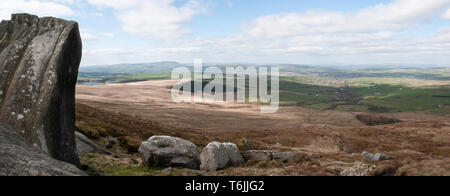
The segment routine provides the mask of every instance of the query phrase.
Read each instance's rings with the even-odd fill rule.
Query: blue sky
[[[345,65],[402,65],[447,66],[450,61],[450,0],[314,0],[147,0],[2,0],[3,5],[0,9],[0,19],[9,19],[10,14],[16,12],[26,12],[42,16],[52,15],[79,22],[84,46],[82,66],[109,64],[166,61],[192,62],[196,58],[203,58],[205,62],[228,63],[287,63],[336,66]]]

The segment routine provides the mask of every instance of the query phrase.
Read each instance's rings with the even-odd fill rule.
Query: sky
[[[202,58],[204,62],[215,63],[296,64],[334,66],[355,65],[368,65],[375,66],[392,65],[433,67],[450,65],[450,0],[288,0],[108,0],[2,0],[0,11],[0,20],[9,20],[11,13],[25,12],[41,16],[54,16],[78,22],[83,42],[83,56],[81,66],[168,61],[177,61],[183,63],[191,63],[197,58]]]

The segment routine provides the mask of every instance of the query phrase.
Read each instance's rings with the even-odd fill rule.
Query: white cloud
[[[318,10],[312,10],[295,13],[282,13],[260,17],[243,24],[244,31],[241,35],[213,38],[200,39],[184,44],[189,45],[199,44],[204,51],[206,58],[219,60],[234,59],[251,59],[258,62],[278,62],[324,64],[370,64],[383,63],[394,64],[398,63],[407,64],[446,64],[450,59],[449,29],[441,29],[431,36],[427,36],[422,31],[427,28],[427,24],[437,16],[441,16],[450,6],[450,0],[423,1],[419,0],[397,0],[387,4],[381,4],[354,12],[341,12]]]
[[[395,0],[390,3],[382,4],[350,12],[342,12],[322,10],[312,10],[301,12],[273,14],[256,18],[242,25],[243,31],[237,34],[214,37],[201,37],[194,39],[175,39],[191,32],[184,25],[193,20],[195,16],[204,12],[203,0],[126,0],[2,0],[0,11],[0,19],[9,19],[12,12],[26,12],[43,16],[80,16],[80,12],[89,14],[85,15],[100,17],[110,11],[114,12],[123,30],[130,33],[146,37],[166,40],[158,43],[154,48],[110,48],[93,50],[88,48],[84,49],[83,64],[88,65],[173,60],[188,62],[195,58],[201,57],[207,62],[240,62],[273,63],[280,62],[314,64],[374,64],[378,63],[443,64],[450,61],[450,29],[444,27],[434,32],[421,33],[420,31],[428,31],[427,22],[439,17],[450,19],[450,0],[435,0],[431,1],[415,0]],[[93,42],[106,39],[114,40],[117,35],[91,27],[93,29],[81,29],[81,35],[84,42]],[[94,6],[98,9],[86,9],[86,2]],[[225,0],[228,6],[232,5],[230,0]]]
[[[435,0],[431,1],[415,0],[398,0],[388,4],[382,4],[369,8],[361,10],[355,13],[332,12],[328,11],[312,10],[300,13],[286,13],[271,15],[260,17],[244,25],[246,32],[252,36],[275,37],[291,36],[316,33],[328,33],[332,34],[339,33],[361,33],[379,31],[394,31],[403,30],[410,27],[410,26],[429,19],[436,13],[442,13],[450,4],[450,0]]]
[[[71,3],[71,0],[12,0],[2,0],[0,8],[0,20],[9,20],[12,13],[19,13],[23,12],[27,13],[34,14],[41,16],[68,16],[76,14],[71,8],[61,3]]]
[[[449,20],[450,20],[450,9],[448,9],[442,16],[442,18]]]
[[[116,15],[118,19],[122,24],[123,30],[130,33],[150,38],[171,39],[175,39],[191,32],[189,29],[183,27],[183,24],[191,20],[196,15],[204,11],[203,10],[200,0],[189,0],[184,4],[178,7],[174,5],[175,1],[173,0],[148,0],[144,1],[132,0],[127,1],[117,0],[88,0],[88,2],[99,7],[110,8],[116,10]]]
[[[177,60],[183,62],[190,62],[192,57],[193,56],[199,53],[202,49],[195,47],[161,47],[159,48],[109,48],[88,50],[84,50],[83,53],[82,65],[104,65],[108,64],[131,63],[147,62],[168,61]]]
[[[96,41],[107,38],[114,38],[115,36],[115,34],[111,33],[97,33],[90,29],[81,28],[80,31],[80,35],[82,39],[84,42],[89,41]]]
[[[93,34],[92,30],[88,29],[85,29],[81,28],[80,31],[80,35],[83,41],[94,41],[102,39],[98,36]]]

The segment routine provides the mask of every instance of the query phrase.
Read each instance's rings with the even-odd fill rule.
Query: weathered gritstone
[[[236,145],[232,143],[227,143],[211,142],[205,147],[200,155],[201,167],[200,165],[201,170],[211,172],[226,168],[227,167],[235,167],[241,165],[245,161]]]
[[[20,135],[14,132],[0,124],[0,176],[82,176],[87,175],[73,165],[53,159],[46,154],[34,148],[30,145],[24,142]]]
[[[172,137],[168,136],[154,136],[143,142],[139,149],[144,164],[151,166],[176,167],[183,167],[193,169],[198,169],[200,163],[199,159],[200,153],[196,145],[189,141],[179,138]]]
[[[74,110],[75,88],[82,47],[78,26],[76,22],[49,17],[43,18],[26,14],[13,14],[10,21],[1,21],[0,26],[0,122],[6,124],[22,136],[31,145],[44,151],[59,160],[79,165],[79,161],[76,152],[74,133],[74,126],[75,114]]]

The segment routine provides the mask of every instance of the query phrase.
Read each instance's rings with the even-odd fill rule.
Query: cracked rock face
[[[75,114],[74,109],[75,91],[78,69],[80,63],[82,46],[77,22],[68,21],[51,17],[43,18],[26,14],[14,14],[10,21],[1,21],[0,26],[0,122],[9,126],[34,147],[40,149],[56,159],[73,164],[79,165],[74,134],[74,126]]]

